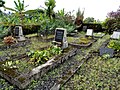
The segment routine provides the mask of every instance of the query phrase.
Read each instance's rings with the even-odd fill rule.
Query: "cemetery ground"
[[[92,43],[93,44],[87,47],[80,47],[77,51],[76,55],[73,56],[63,62],[59,65],[53,69],[44,74],[42,77],[36,80],[32,80],[30,84],[24,89],[27,90],[50,90],[56,84],[60,84],[61,86],[61,90],[97,90],[101,89],[106,90],[119,90],[120,88],[120,55],[118,54],[111,58],[109,56],[105,55],[101,56],[99,55],[99,51],[100,47],[103,47],[107,45],[110,39],[110,35],[104,35],[103,37],[99,38],[95,38],[96,41]],[[43,48],[50,47],[52,39],[54,36],[48,36],[47,40],[43,39],[39,39],[35,37],[31,36],[28,36],[29,40],[28,42],[24,43],[22,43],[18,48],[17,46],[13,47],[5,47],[0,51],[1,61],[3,60],[3,61],[7,59],[13,59],[17,61],[19,60],[20,61],[24,60],[25,55],[31,50],[41,50],[41,48]],[[18,87],[17,87],[13,85],[2,77],[0,77],[0,89],[3,90],[19,90]],[[82,32],[78,34],[78,37],[67,37],[68,41],[68,43],[71,43],[79,39],[77,38],[80,37],[84,37],[86,33]],[[22,63],[22,67],[18,68],[21,72],[22,73],[27,70],[26,68],[30,67],[24,64],[26,63]]]

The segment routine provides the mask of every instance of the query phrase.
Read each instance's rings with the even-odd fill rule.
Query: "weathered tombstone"
[[[111,36],[112,39],[119,39],[120,37],[120,32],[116,31],[115,30]]]
[[[100,57],[101,56],[104,54],[109,54],[111,58],[112,57],[114,56],[114,50],[110,48],[104,47],[106,48],[103,47],[99,49],[100,53]]]
[[[16,38],[17,36],[18,41],[24,41],[25,39],[24,35],[23,34],[22,26],[15,26],[15,29],[14,34]]]
[[[86,36],[93,36],[93,29],[87,29]]]
[[[83,26],[83,31],[87,32],[85,31],[87,31],[87,26]]]
[[[61,48],[64,49],[68,47],[67,36],[66,38],[67,30],[63,28],[56,28],[55,33],[55,40],[54,38],[55,42],[60,42],[61,44]]]

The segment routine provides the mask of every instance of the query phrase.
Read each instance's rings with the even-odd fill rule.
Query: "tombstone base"
[[[24,36],[20,36],[20,38],[19,36],[17,40],[20,41],[25,41],[26,40]]]
[[[62,47],[62,49],[64,49],[68,47],[68,42],[66,41],[67,42],[63,42]]]

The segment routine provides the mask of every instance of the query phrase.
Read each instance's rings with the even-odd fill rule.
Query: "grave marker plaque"
[[[86,37],[87,36],[93,36],[93,29],[87,29]]]
[[[87,31],[87,26],[83,26],[83,31]]]
[[[100,57],[101,56],[104,54],[109,54],[111,58],[112,57],[114,56],[114,50],[110,48],[104,47],[106,48],[103,47],[99,49],[100,53]]]
[[[120,32],[116,31],[115,30],[111,36],[111,38],[115,39],[119,39],[120,37]]]
[[[54,38],[55,42],[60,42],[61,44],[61,48],[64,49],[68,47],[67,36],[66,38],[67,34],[66,36],[67,32],[67,30],[63,28],[56,28],[55,35],[55,40]]]
[[[64,32],[64,30],[57,29],[56,32],[55,37],[55,41],[60,42],[64,41],[63,40]]]

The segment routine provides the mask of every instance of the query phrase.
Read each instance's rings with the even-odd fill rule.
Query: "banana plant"
[[[54,10],[53,10],[56,5],[54,4],[56,3],[55,0],[46,0],[45,2],[46,8],[47,6],[46,13],[49,17],[51,19],[52,16],[54,12]]]
[[[0,7],[3,7],[5,9],[10,10],[16,13],[14,14],[16,15],[20,18],[21,22],[22,25],[23,23],[23,17],[25,13],[25,8],[29,5],[25,6],[24,4],[24,0],[22,1],[19,0],[15,1],[14,0],[15,8],[14,9],[12,8],[7,7],[3,4],[5,4],[5,1],[1,0],[0,3]]]

